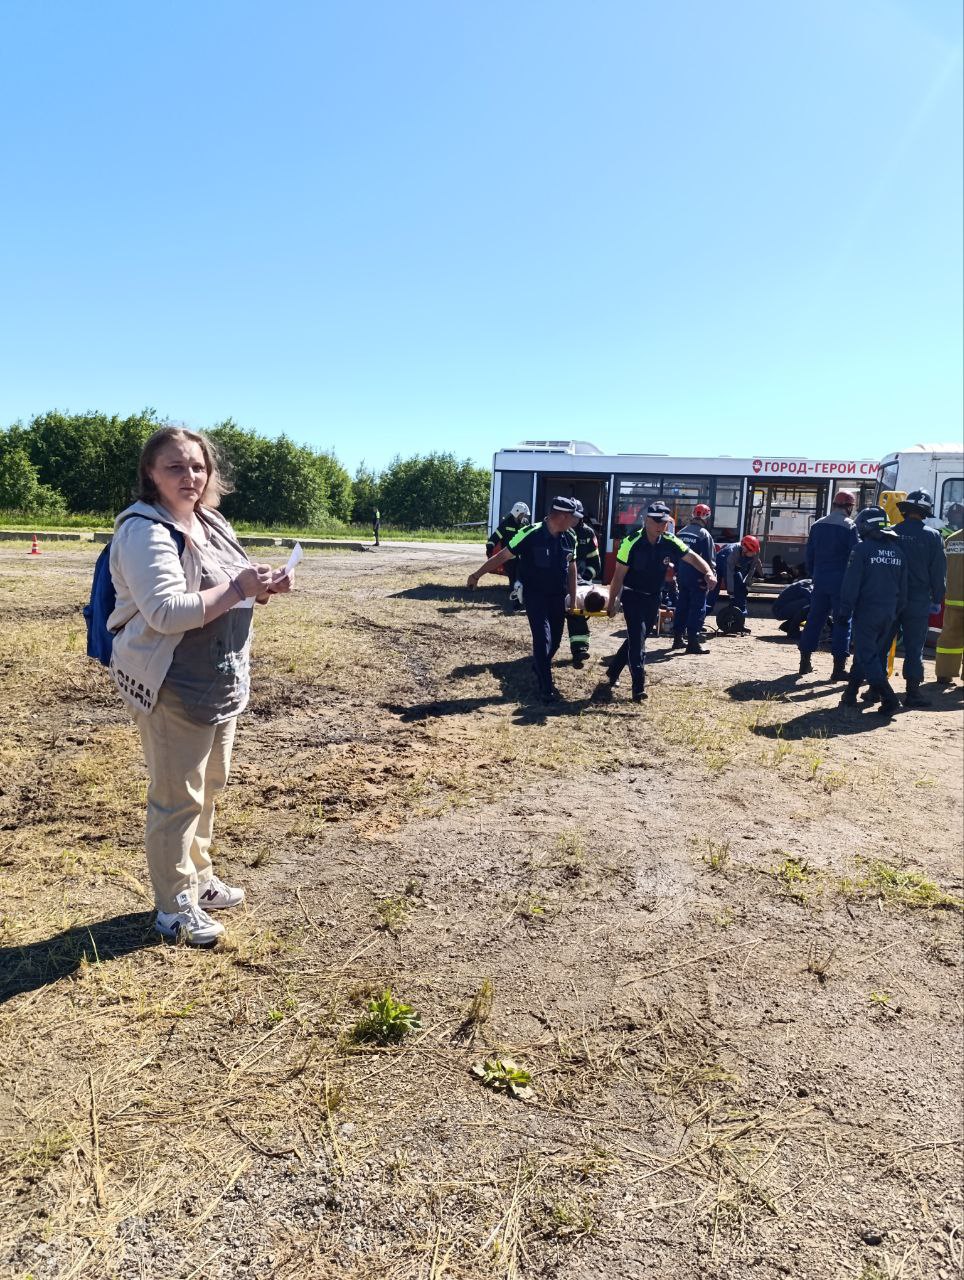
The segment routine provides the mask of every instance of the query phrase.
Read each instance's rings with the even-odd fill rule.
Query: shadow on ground
[[[151,929],[152,912],[139,912],[117,916],[87,925],[75,926],[48,939],[19,946],[0,948],[0,1004],[18,995],[55,983],[76,971],[82,961],[98,964],[159,943],[160,939]]]
[[[504,585],[483,586],[473,589],[465,585],[455,586],[431,583],[415,586],[391,594],[388,598],[424,601],[436,601],[442,603],[457,603],[464,606],[483,604],[499,608],[507,612],[514,612],[508,606],[508,588]]]
[[[416,704],[384,703],[385,709],[398,716],[406,723],[444,716],[468,714],[487,706],[516,704],[512,712],[515,722],[528,724],[545,723],[552,718],[578,714],[593,705],[593,700],[588,698],[544,704],[537,698],[531,656],[501,662],[465,664],[453,670],[449,679],[470,678],[489,673],[499,681],[501,693],[461,698],[439,698]]]

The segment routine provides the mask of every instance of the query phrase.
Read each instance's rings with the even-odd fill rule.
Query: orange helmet
[[[741,548],[747,553],[753,555],[758,555],[760,551],[760,542],[754,535],[745,535],[741,541]]]
[[[711,508],[706,504],[700,503],[694,507],[692,514],[694,518],[707,519],[712,515]]]
[[[832,505],[835,507],[856,505],[856,495],[852,490],[841,489],[834,496]]]

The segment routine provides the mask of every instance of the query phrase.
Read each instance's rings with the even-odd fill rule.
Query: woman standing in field
[[[114,636],[110,670],[117,688],[131,710],[140,733],[149,776],[145,846],[157,911],[155,929],[164,937],[203,946],[213,944],[225,929],[207,912],[237,906],[244,900],[244,890],[226,885],[214,874],[210,857],[215,799],[226,784],[237,719],[249,698],[249,656],[253,603],[290,590],[291,582],[285,571],[251,563],[227,521],[215,510],[228,488],[220,477],[213,445],[202,435],[174,426],[155,431],[143,447],[139,464],[139,499],[116,518],[109,565],[116,592],[116,606],[107,623]]]

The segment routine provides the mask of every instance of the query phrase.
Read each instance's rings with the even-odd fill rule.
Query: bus
[[[918,444],[887,455],[881,461],[875,499],[878,503],[884,493],[897,493],[903,495],[919,489],[927,490],[934,498],[934,516],[926,522],[941,530],[961,527],[961,517],[964,512],[964,444]]]
[[[843,487],[857,492],[858,507],[869,505],[877,491],[879,464],[876,459],[779,457],[682,457],[659,454],[606,454],[591,442],[572,440],[528,440],[494,453],[488,525],[494,530],[503,514],[521,499],[529,506],[535,520],[542,518],[552,497],[558,494],[579,498],[599,538],[606,582],[611,578],[619,543],[640,521],[647,505],[658,498],[670,508],[678,528],[687,522],[694,506],[706,502],[713,512],[712,534],[717,543],[736,541],[749,532],[759,538],[765,571],[770,576],[797,569],[804,563],[807,536],[814,521],[829,512],[835,493]]]

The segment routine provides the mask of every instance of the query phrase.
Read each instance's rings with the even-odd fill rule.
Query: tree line
[[[353,478],[333,453],[298,444],[285,435],[270,439],[227,418],[205,431],[217,449],[233,491],[221,501],[227,518],[263,527],[282,526],[309,528],[340,523],[370,523],[376,508],[385,522],[405,528],[444,527],[486,519],[490,476],[486,470],[446,452],[392,460],[381,473],[361,463]],[[125,418],[99,413],[69,414],[52,411],[0,430],[0,510],[54,519],[59,515],[95,513],[112,515],[130,503],[136,483],[138,458],[144,441],[164,423],[152,409]]]

